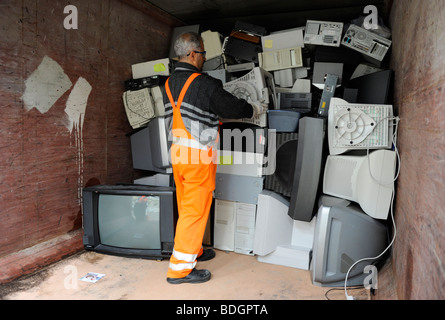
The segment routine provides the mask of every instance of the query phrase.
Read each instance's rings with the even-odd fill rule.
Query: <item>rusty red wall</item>
[[[383,271],[378,298],[383,299],[445,299],[445,190],[444,186],[445,178],[445,38],[445,1],[441,0],[394,0],[391,16],[391,24],[394,41],[391,64],[396,73],[395,84],[395,106],[400,116],[399,144],[401,159],[401,173],[398,181],[395,214],[397,229],[397,236],[391,260],[391,268],[387,268]]]
[[[132,182],[134,173],[131,161],[130,141],[126,134],[131,131],[122,102],[123,82],[131,77],[131,64],[168,57],[171,29],[179,22],[150,6],[144,0],[109,0],[93,1],[85,0],[65,1],[39,0],[27,1],[5,0],[0,2],[0,190],[0,282],[18,276],[73,252],[81,248],[81,190],[85,185],[103,183]],[[64,21],[72,11],[64,14],[64,9],[69,3],[77,8],[78,20],[78,29],[65,29]],[[39,101],[54,95],[63,87],[63,73],[72,84],[49,108]],[[82,104],[82,97],[87,100],[83,118],[73,119],[66,110],[68,105]],[[41,71],[37,80],[31,81],[39,67],[54,74],[56,64],[61,69],[55,78]],[[38,81],[40,90],[36,95],[38,100],[30,99]],[[75,85],[79,82],[85,85],[78,92],[81,96],[75,96]],[[42,243],[45,251],[44,258],[39,260],[39,247]],[[26,248],[35,248],[24,253]],[[45,62],[51,62],[51,69]],[[65,237],[58,242],[57,237]],[[82,116],[81,108],[77,115]]]

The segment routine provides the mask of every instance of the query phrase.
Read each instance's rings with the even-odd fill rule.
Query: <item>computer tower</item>
[[[214,247],[219,250],[230,251],[248,255],[253,255],[254,238],[255,228],[256,210],[257,206],[253,204],[248,204],[239,202],[216,199],[215,204],[214,242]]]
[[[341,22],[320,21],[314,20],[308,20],[306,24],[304,43],[310,45],[317,45],[338,47],[340,46],[343,28],[343,23]]]
[[[392,41],[356,25],[351,24],[345,34],[342,40],[341,44],[362,54],[363,57],[369,62],[379,66],[381,65],[384,59],[392,44]]]
[[[258,196],[263,189],[264,178],[260,177],[242,176],[231,174],[216,173],[216,183],[214,195],[216,199],[241,202],[243,203],[257,204]]]

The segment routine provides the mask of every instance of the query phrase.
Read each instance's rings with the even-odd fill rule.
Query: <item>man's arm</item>
[[[252,118],[254,114],[253,106],[243,99],[240,99],[236,97],[222,88],[216,87],[211,95],[210,100],[210,107],[211,111],[218,115],[219,117],[227,119],[231,119]]]

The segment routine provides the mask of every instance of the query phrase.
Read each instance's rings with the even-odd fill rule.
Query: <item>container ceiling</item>
[[[265,27],[270,32],[303,26],[308,19],[347,22],[360,16],[367,5],[375,5],[381,13],[384,7],[385,0],[334,0],[330,1],[324,0],[146,0],[152,4],[182,21],[187,25],[199,24],[203,30],[219,31],[224,34],[229,33],[237,20],[254,24]]]

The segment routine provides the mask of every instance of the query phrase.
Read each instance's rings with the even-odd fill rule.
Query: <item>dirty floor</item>
[[[7,300],[327,300],[344,300],[344,291],[339,289],[324,288],[312,285],[310,272],[303,270],[258,262],[256,257],[216,250],[216,257],[209,261],[198,263],[197,269],[209,269],[212,273],[211,281],[201,284],[190,284],[172,285],[167,283],[165,277],[168,264],[168,260],[158,261],[120,257],[84,251],[72,256],[31,275],[0,286],[0,299]],[[89,273],[105,274],[103,278],[94,283],[78,280]],[[361,289],[350,292],[359,300],[369,300],[369,290]]]

